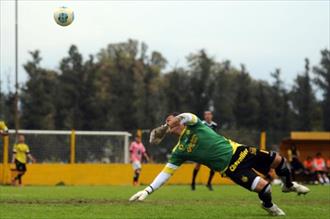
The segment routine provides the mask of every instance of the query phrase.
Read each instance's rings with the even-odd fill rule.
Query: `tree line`
[[[110,130],[120,130],[149,129],[159,125],[163,122],[167,113],[174,111],[182,112],[189,111],[201,116],[206,108],[214,111],[214,118],[220,125],[222,130],[254,130],[286,133],[292,130],[308,131],[313,130],[323,130],[330,131],[330,52],[327,48],[321,51],[321,59],[318,65],[311,67],[308,58],[290,87],[283,81],[280,68],[270,73],[271,81],[257,80],[252,78],[249,72],[243,64],[239,67],[233,66],[229,60],[219,61],[203,50],[190,54],[187,58],[187,66],[183,67],[166,68],[167,60],[160,52],[154,51],[149,52],[146,44],[131,39],[126,42],[111,44],[85,59],[74,44],[70,47],[67,55],[61,59],[58,69],[49,69],[41,66],[42,56],[39,50],[31,51],[31,59],[24,64],[24,68],[28,75],[28,79],[20,88],[20,128],[29,129],[43,129]],[[0,117],[6,121],[10,127],[14,127],[14,92],[0,93]],[[318,99],[316,93],[320,94]]]

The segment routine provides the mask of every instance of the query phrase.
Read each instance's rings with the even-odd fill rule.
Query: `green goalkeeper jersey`
[[[169,163],[179,166],[186,161],[193,161],[207,166],[212,169],[216,171],[224,171],[229,164],[233,154],[238,146],[241,144],[236,143],[218,134],[210,128],[201,122],[202,121],[192,114],[190,115],[194,116],[196,121],[186,125],[179,138],[177,145],[173,148]]]

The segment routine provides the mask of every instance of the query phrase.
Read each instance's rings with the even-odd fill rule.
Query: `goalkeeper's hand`
[[[164,125],[163,125],[152,130],[150,134],[150,137],[149,142],[152,144],[158,145],[156,144],[158,144],[163,140],[167,133],[169,129],[168,125],[166,124]]]
[[[133,201],[142,201],[150,194],[145,190],[141,190],[143,191],[140,191],[133,195],[133,196],[128,200],[132,202]]]

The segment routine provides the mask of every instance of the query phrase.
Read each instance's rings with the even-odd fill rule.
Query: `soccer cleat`
[[[269,208],[264,207],[262,203],[261,206],[261,207],[269,213],[270,215],[275,216],[285,216],[285,212],[279,208],[276,204],[273,204],[273,206]]]
[[[282,192],[286,192],[284,193],[291,192],[295,192],[299,195],[304,194],[304,195],[308,193],[309,191],[310,193],[310,189],[305,186],[302,185],[295,182],[293,182],[293,186],[289,188],[284,185],[282,187]]]
[[[14,186],[16,186],[16,180],[14,179],[11,180],[11,185]]]
[[[191,190],[194,191],[195,191],[195,184],[191,184]]]
[[[213,188],[211,184],[207,184],[206,187],[210,190],[208,191],[213,191]]]

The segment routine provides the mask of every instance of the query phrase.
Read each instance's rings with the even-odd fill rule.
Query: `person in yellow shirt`
[[[16,170],[18,173],[12,180],[12,184],[15,185],[16,185],[16,181],[18,181],[19,185],[22,185],[22,177],[25,173],[27,171],[26,167],[27,159],[29,159],[33,162],[35,162],[35,160],[33,156],[32,156],[30,152],[29,147],[25,142],[25,136],[23,135],[19,135],[18,138],[18,143],[14,145],[13,152],[12,163],[15,163],[16,169]]]
[[[8,129],[4,121],[0,121],[0,134],[3,135],[8,134]]]

